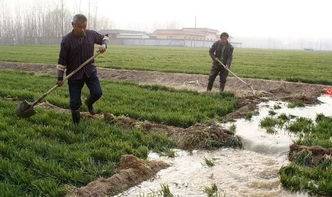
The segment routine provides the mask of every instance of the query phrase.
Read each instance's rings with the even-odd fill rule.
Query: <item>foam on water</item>
[[[171,164],[171,167],[160,171],[154,179],[144,182],[137,186],[131,188],[118,196],[156,196],[160,190],[162,184],[168,185],[172,193],[176,196],[208,196],[204,191],[204,187],[211,187],[213,183],[218,186],[221,196],[266,196],[270,197],[275,196],[308,196],[304,193],[292,193],[283,189],[279,181],[278,172],[280,168],[288,163],[287,154],[289,146],[296,137],[281,129],[278,129],[276,134],[269,134],[259,126],[261,120],[269,115],[269,111],[272,110],[276,112],[276,116],[283,113],[287,115],[292,115],[315,119],[317,114],[332,115],[332,97],[322,96],[318,98],[322,104],[298,108],[287,108],[287,102],[271,101],[259,104],[259,115],[253,116],[250,121],[242,119],[237,120],[236,122],[223,124],[226,128],[233,124],[236,126],[236,135],[240,136],[244,145],[244,149],[240,150],[225,148],[213,151],[194,151],[190,153],[180,150],[176,150],[177,157],[173,158],[160,157],[154,153],[149,154],[149,159],[159,159]],[[205,159],[213,161],[215,165],[211,167],[206,166]],[[275,105],[279,105],[281,109],[273,109]]]

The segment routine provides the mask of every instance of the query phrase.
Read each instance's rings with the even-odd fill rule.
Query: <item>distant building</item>
[[[219,31],[214,29],[204,28],[183,28],[181,29],[159,29],[155,30],[151,36],[151,38],[160,39],[173,39],[192,40],[207,40],[212,41],[218,39],[218,37]]]
[[[220,35],[218,30],[206,28],[183,28],[181,29],[160,29],[156,30],[151,34],[146,33],[148,32],[130,30],[112,29],[104,30],[100,30],[99,33],[104,34],[108,34],[111,38],[111,45],[137,45],[160,46],[167,46],[190,47],[210,47],[217,40],[218,40]],[[234,47],[241,47],[242,43],[238,42],[231,42]]]
[[[102,34],[109,34],[109,35],[112,39],[116,38],[117,39],[146,39],[150,38],[148,34],[148,33],[141,31],[128,30],[114,29],[110,29],[108,30],[104,30],[98,31]]]

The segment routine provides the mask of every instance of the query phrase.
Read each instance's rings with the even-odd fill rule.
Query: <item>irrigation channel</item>
[[[318,113],[327,116],[332,116],[332,97],[324,95],[317,99],[322,102],[317,105],[293,108],[288,108],[287,103],[279,101],[271,101],[258,104],[258,115],[254,115],[251,120],[238,119],[234,122],[222,124],[226,128],[233,124],[236,126],[236,135],[240,136],[243,142],[244,148],[240,150],[236,149],[225,148],[213,151],[197,151],[189,152],[181,150],[176,150],[177,157],[173,158],[161,157],[154,153],[149,153],[149,159],[155,159],[162,160],[171,164],[171,167],[160,171],[152,180],[146,181],[116,196],[157,196],[161,189],[161,185],[167,185],[174,196],[207,196],[203,188],[210,187],[215,183],[218,188],[219,196],[294,196],[298,197],[309,196],[305,193],[292,193],[283,189],[279,180],[278,172],[281,167],[289,162],[287,157],[289,146],[296,137],[283,129],[278,129],[278,133],[270,134],[264,129],[259,126],[261,120],[269,115],[269,111],[273,110],[278,114],[286,113],[284,114],[314,119]],[[211,167],[206,166],[205,158],[211,160],[215,165]],[[281,109],[274,109],[274,105],[279,105]]]

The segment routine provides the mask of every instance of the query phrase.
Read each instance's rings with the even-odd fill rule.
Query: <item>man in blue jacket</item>
[[[58,86],[63,85],[63,81],[64,71],[68,75],[94,54],[94,43],[102,46],[98,49],[102,54],[106,51],[109,38],[102,35],[95,31],[87,29],[87,19],[83,14],[78,14],[73,17],[72,24],[73,30],[63,37],[57,66],[58,72],[58,77],[57,82]],[[85,101],[89,111],[93,115],[97,113],[93,106],[93,104],[102,96],[102,92],[99,80],[97,76],[96,63],[95,65],[94,59],[75,74],[68,79],[69,92],[70,96],[70,106],[72,115],[72,119],[74,123],[78,124],[80,121],[81,93],[82,89],[85,83],[90,91],[90,95]]]
[[[229,36],[228,33],[224,32],[220,35],[220,40],[216,41],[211,47],[209,51],[209,54],[213,61],[212,66],[210,73],[209,78],[207,89],[207,91],[211,91],[215,79],[218,74],[219,74],[220,78],[220,91],[223,91],[225,86],[227,75],[228,77],[228,71],[216,60],[218,59],[219,60],[229,69],[231,65],[233,56],[233,47],[228,41]]]

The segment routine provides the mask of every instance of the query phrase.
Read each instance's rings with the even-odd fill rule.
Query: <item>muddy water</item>
[[[304,193],[292,193],[287,191],[282,188],[278,177],[279,168],[288,163],[287,157],[287,153],[289,145],[296,136],[290,135],[285,130],[279,129],[277,134],[269,134],[263,129],[259,127],[260,120],[268,116],[271,110],[275,111],[277,115],[282,113],[309,118],[315,118],[317,114],[321,113],[328,116],[332,116],[332,97],[322,96],[318,99],[323,103],[318,105],[291,109],[287,108],[287,103],[275,101],[271,101],[260,104],[258,110],[259,114],[252,117],[251,121],[240,119],[233,123],[229,123],[222,125],[227,128],[233,124],[236,126],[236,134],[240,136],[244,144],[244,150],[237,150],[225,148],[214,151],[194,151],[191,153],[180,150],[176,150],[178,157],[172,158],[159,157],[157,154],[151,153],[148,159],[160,159],[171,164],[172,166],[159,172],[153,180],[147,181],[126,191],[122,194],[117,196],[158,196],[162,184],[168,185],[172,193],[176,196],[208,196],[204,191],[204,187],[210,187],[215,183],[218,187],[220,196],[266,196],[270,197],[277,196],[309,196]],[[215,164],[212,168],[206,165],[205,158],[211,160]],[[274,110],[275,105],[280,105],[280,109]]]

